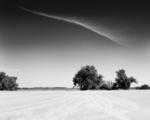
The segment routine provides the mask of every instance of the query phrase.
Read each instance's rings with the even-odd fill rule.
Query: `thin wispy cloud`
[[[73,17],[69,17],[61,16],[53,15],[41,12],[35,11],[36,10],[31,10],[21,6],[18,6],[19,8],[30,13],[42,16],[53,19],[66,22],[78,25],[79,26],[83,27],[101,36],[103,36],[107,38],[120,45],[123,45],[121,42],[115,39],[110,35],[109,36],[106,32],[105,34],[101,29],[100,31],[100,27],[94,26],[93,27],[92,23],[87,22],[87,21],[80,18]]]

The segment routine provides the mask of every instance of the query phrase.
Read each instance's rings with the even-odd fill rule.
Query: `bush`
[[[104,81],[101,86],[100,89],[107,90],[112,90],[113,86],[114,83],[111,81]]]
[[[119,88],[116,82],[114,82],[112,86],[112,90],[116,90],[119,89]]]
[[[142,85],[138,87],[135,88],[137,89],[150,89],[150,86],[146,84]]]
[[[88,65],[83,67],[77,72],[77,73],[73,79],[73,83],[75,87],[76,86],[80,88],[80,90],[95,89],[99,89],[102,82],[102,77],[103,79],[102,75],[98,75],[97,71],[94,66],[90,66]]]
[[[0,90],[16,90],[18,86],[17,82],[16,84],[17,77],[12,77],[7,75],[3,72],[0,72]]]

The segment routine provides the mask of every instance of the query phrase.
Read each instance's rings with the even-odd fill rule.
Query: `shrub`
[[[112,90],[113,86],[114,83],[111,81],[104,81],[101,86],[100,89],[107,90]]]
[[[146,84],[142,85],[138,87],[134,88],[137,89],[150,89],[150,86]]]
[[[116,82],[114,82],[112,86],[112,90],[116,90],[119,89],[119,88]]]

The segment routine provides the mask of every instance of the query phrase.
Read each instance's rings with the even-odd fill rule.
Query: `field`
[[[38,90],[34,91],[28,91],[22,90],[24,91],[18,91],[10,92],[6,91],[4,92],[0,92],[0,120],[150,120],[150,91],[148,90],[143,90],[115,91],[72,91],[58,90],[51,91],[53,90],[42,91]]]

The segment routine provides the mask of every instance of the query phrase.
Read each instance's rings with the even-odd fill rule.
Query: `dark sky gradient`
[[[150,27],[150,15],[149,17],[150,9],[148,3],[136,2],[98,2],[100,3],[92,2],[60,2],[34,1],[16,0],[12,2],[5,1],[1,4],[2,6],[0,12],[0,50],[1,58],[0,63],[1,70],[5,71],[11,74],[16,74],[19,78],[19,83],[23,86],[71,86],[71,81],[74,75],[82,65],[91,64],[96,66],[100,72],[104,75],[106,80],[113,80],[115,76],[115,71],[122,68],[126,69],[129,75],[134,75],[139,81],[150,83],[148,79],[149,72],[150,48],[149,50],[150,42],[150,33],[149,35]],[[66,17],[71,17],[75,20],[86,24],[105,34],[97,34],[81,26],[63,21],[57,20],[31,13],[20,8],[20,6],[34,11],[41,12],[51,15]]]
[[[149,37],[150,25],[149,21],[150,21],[149,11],[150,13],[149,3],[147,2],[128,2],[130,1],[123,2],[115,1],[117,2],[112,1],[106,2],[103,1],[99,2],[68,2],[46,1],[36,1],[34,0],[30,1],[22,0],[18,1],[16,0],[12,2],[9,2],[6,1],[1,9],[2,13],[5,17],[4,21],[8,21],[10,24],[10,20],[13,25],[14,25],[23,20],[26,21],[27,17],[31,16],[30,14],[22,15],[25,14],[16,7],[18,6],[22,6],[26,8],[35,10],[49,14],[58,15],[64,16],[75,17],[89,21],[96,26],[100,26],[100,28],[103,28],[103,31],[110,35],[113,39],[120,41],[124,44],[126,44],[132,46],[138,46],[145,43],[149,42]]]

